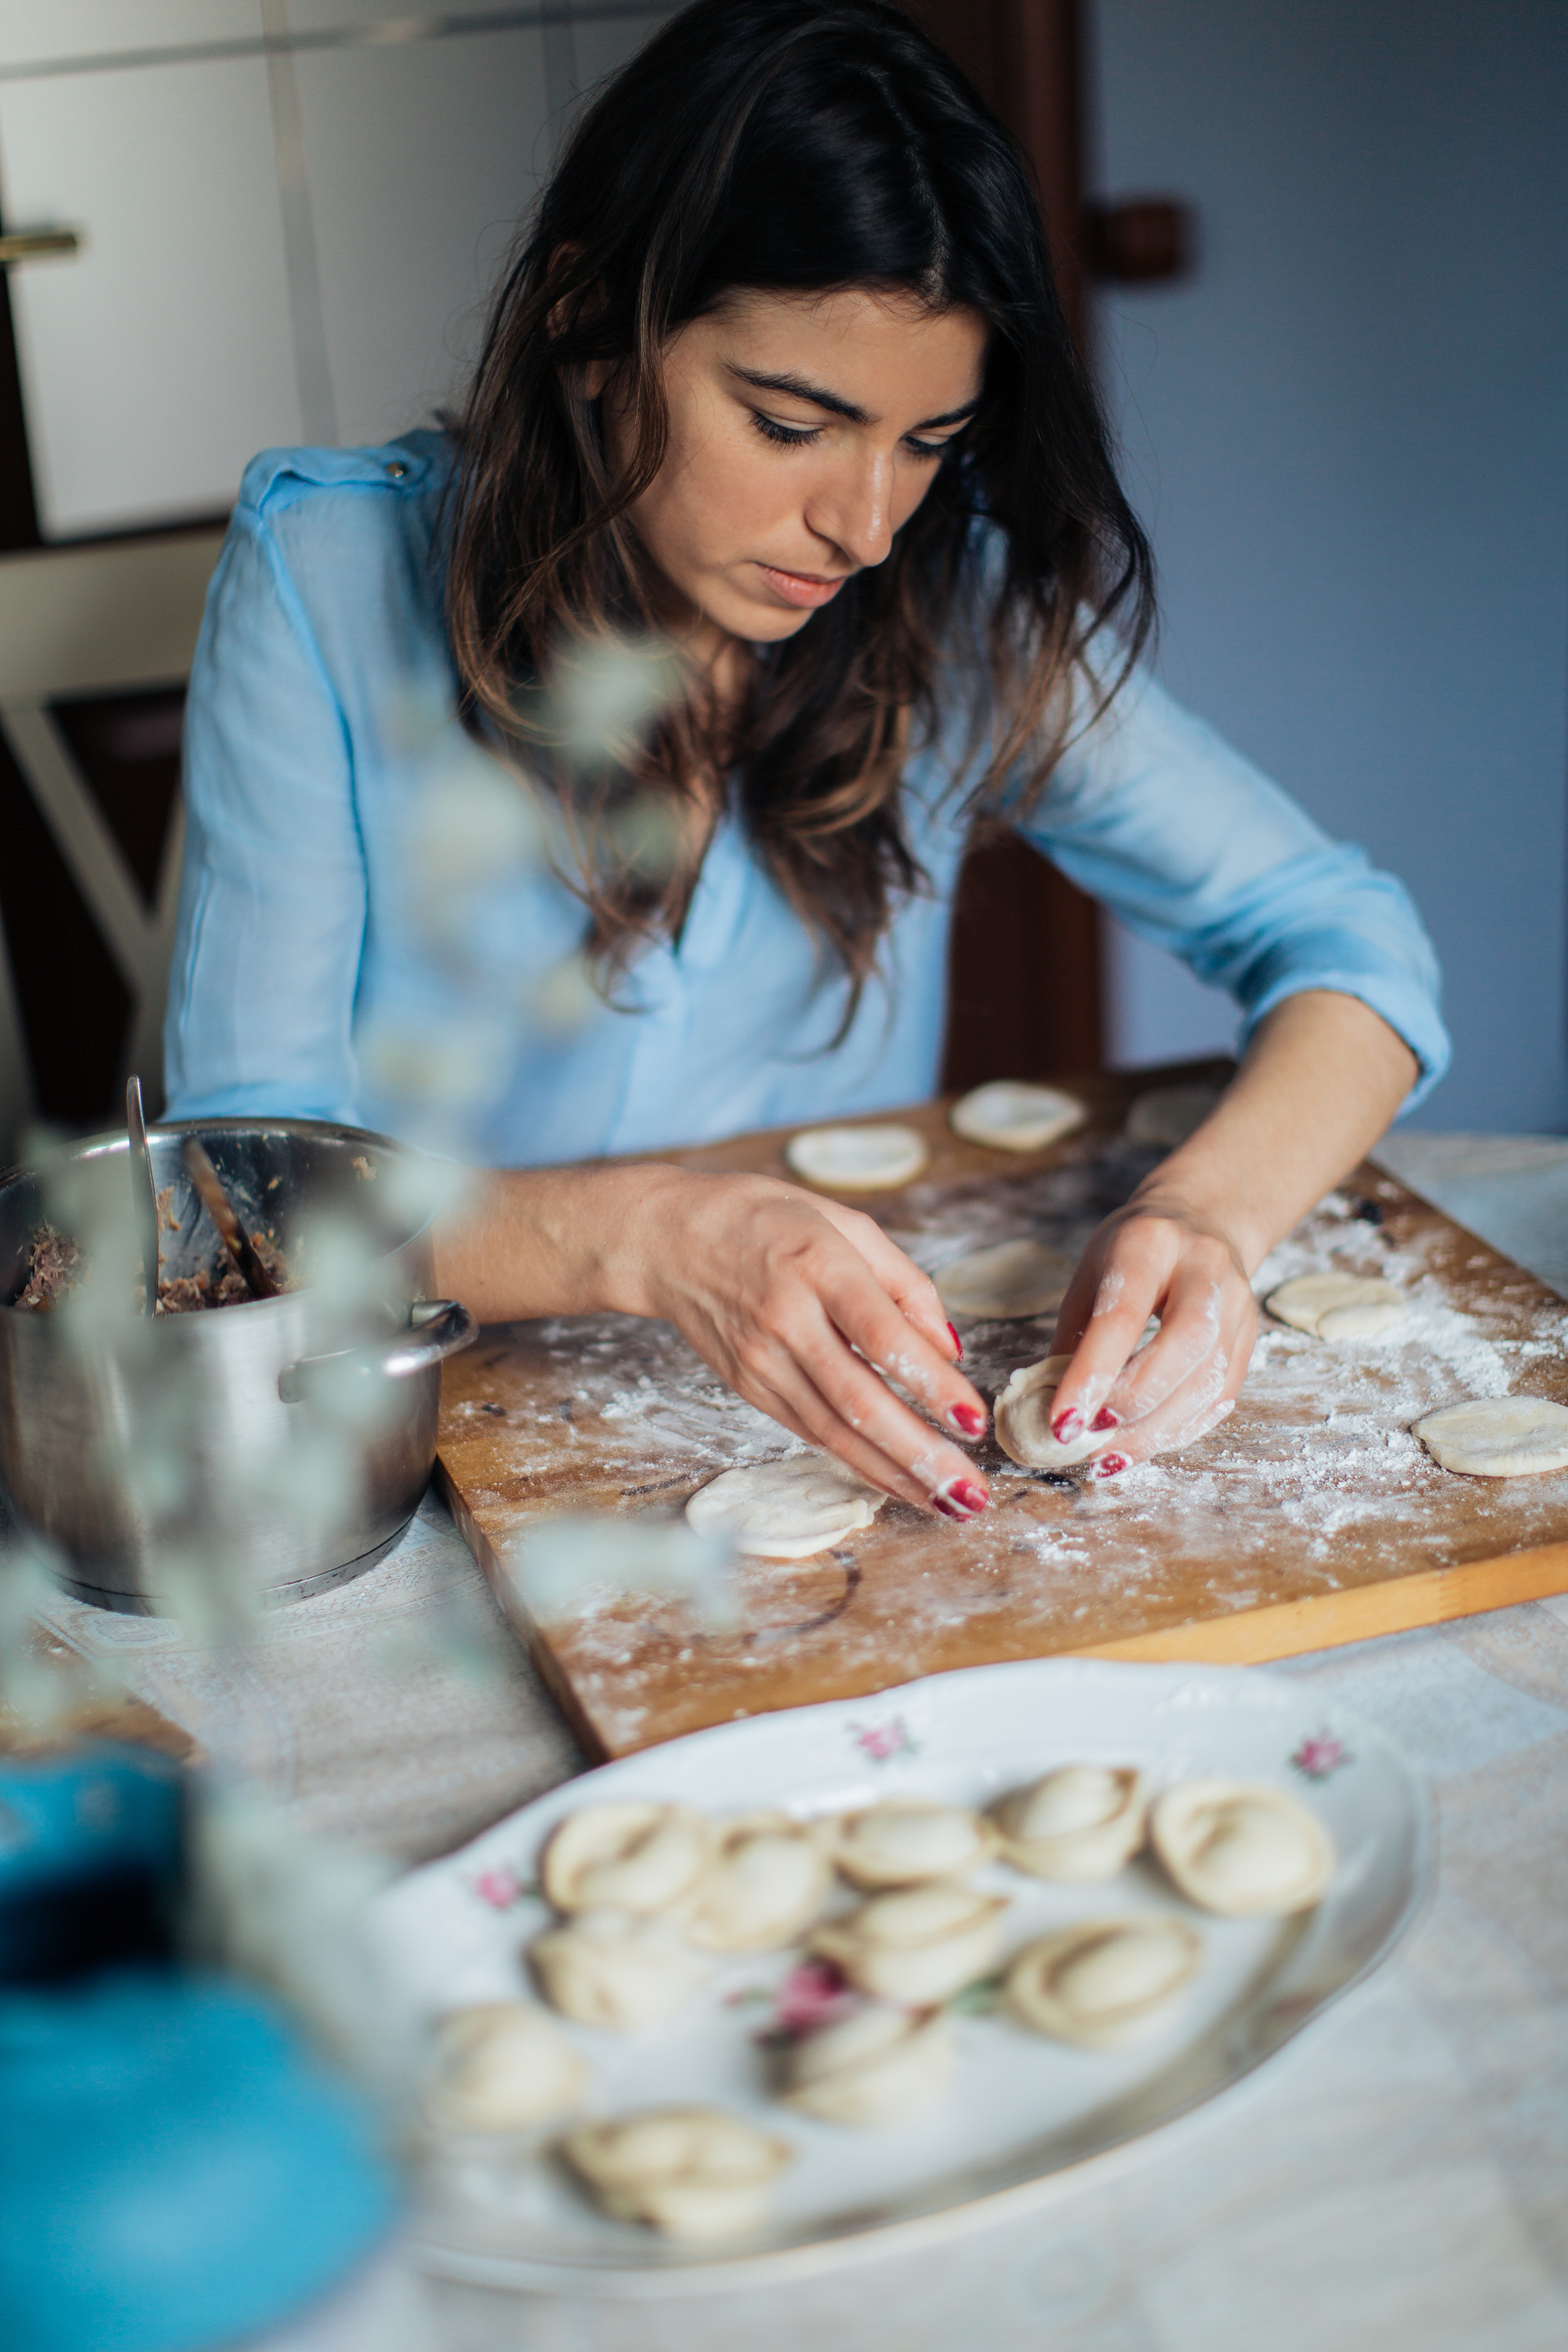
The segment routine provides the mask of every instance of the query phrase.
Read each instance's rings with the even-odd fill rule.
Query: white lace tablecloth
[[[1146,2143],[1113,2174],[1089,2177],[1045,2210],[923,2252],[880,2258],[814,2283],[642,2306],[564,2303],[419,2282],[398,2250],[266,2352],[1561,2352],[1568,2343],[1568,1599],[1302,1658],[1276,1668],[1320,1685],[1326,1713],[1350,1706],[1384,1727],[1430,1779],[1441,1817],[1441,1865],[1435,1904],[1405,1948],[1366,1989],[1205,2119]],[[580,1767],[581,1759],[438,1504],[428,1502],[399,1550],[359,1582],[279,1614],[243,1664],[194,1647],[173,1627],[52,1601],[46,1621],[70,1645],[110,1661],[132,1690],[324,1829],[368,1837],[410,1860],[447,1849]],[[1559,1286],[1568,1288],[1568,1146],[1540,1139],[1403,1138],[1384,1155],[1397,1172]]]

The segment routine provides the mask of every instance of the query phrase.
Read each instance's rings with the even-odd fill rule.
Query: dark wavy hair
[[[552,761],[529,712],[573,646],[653,626],[658,591],[627,512],[658,471],[668,436],[659,359],[670,337],[734,291],[863,289],[977,313],[988,330],[982,401],[883,563],[858,572],[791,638],[754,654],[744,709],[721,740],[694,697],[667,713],[617,781],[554,782],[573,823],[594,953],[612,971],[647,936],[679,931],[701,860],[700,826],[658,871],[613,853],[615,795],[629,788],[689,803],[701,775],[734,770],[750,838],[785,896],[860,989],[900,898],[921,883],[900,816],[900,773],[912,741],[935,730],[938,671],[957,654],[977,652],[989,691],[954,780],[974,817],[994,810],[1003,777],[1022,772],[1024,806],[1049,779],[1089,639],[1111,624],[1121,655],[1092,691],[1106,699],[1142,646],[1152,616],[1151,553],[1116,479],[1099,403],[1070,336],[1053,278],[1037,202],[1022,152],[949,59],[900,11],[877,0],[698,0],[658,30],[598,95],[576,126],[496,300],[458,436],[448,545],[447,623],[468,724],[548,777]],[[588,374],[607,363],[630,426],[631,460],[613,478]]]

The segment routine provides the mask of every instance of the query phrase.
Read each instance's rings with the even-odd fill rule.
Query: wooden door
[[[1006,837],[972,848],[961,877],[950,956],[948,1029],[942,1084],[959,1089],[995,1076],[1049,1076],[1097,1069],[1103,1055],[1100,923],[1098,907],[1025,842]],[[1023,144],[1035,171],[1064,301],[1080,340],[1085,331],[1085,278],[1079,237],[1083,208],[1078,0],[902,0],[902,5],[951,55]]]

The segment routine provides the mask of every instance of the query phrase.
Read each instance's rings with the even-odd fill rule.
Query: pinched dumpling
[[[953,2065],[954,2051],[950,2029],[939,2012],[912,2016],[895,2007],[877,2005],[860,2010],[808,2035],[795,2047],[788,2070],[785,2103],[821,2120],[871,2126],[894,2120],[930,2102],[945,2084]]]
[[[446,2130],[501,2133],[527,2128],[571,2113],[581,2102],[588,2081],[585,2064],[542,2010],[521,2001],[500,2001],[454,2011],[439,2020],[435,2030],[434,2062],[423,2099],[431,2119]]]
[[[1144,1915],[1079,1923],[1031,1942],[1017,1954],[1007,1973],[1006,1992],[1012,2010],[1025,2023],[1056,2039],[1086,2047],[1108,2049],[1133,2038],[1152,2023],[1196,1973],[1202,1958],[1202,1939],[1186,1922],[1168,1916]]]
[[[950,1879],[876,1895],[844,1919],[826,1921],[812,1935],[811,1948],[831,1960],[854,1985],[878,1998],[913,2008],[935,2005],[989,1971],[997,1958],[1001,1942],[1001,1916],[1008,1906],[1005,1899],[985,1895],[968,1885]]]
[[[710,1857],[710,1827],[703,1814],[684,1805],[627,1801],[587,1807],[563,1820],[550,1838],[542,1858],[542,1879],[546,1896],[560,1910],[572,1912],[606,1906],[640,1913],[653,1913],[677,1906],[695,1892]]]
[[[1005,1857],[1020,1870],[1045,1880],[1087,1881],[1113,1875],[1142,1844],[1147,1824],[1143,1778],[1135,1769],[1079,1765],[1058,1768],[1030,1786],[1010,1792],[993,1808]]]
[[[529,1954],[542,1991],[555,2010],[581,2023],[629,2030],[658,2022],[672,2013],[710,1972],[710,1963],[690,1947],[678,1927],[668,1919],[607,1908],[583,1912],[534,1937]]]
[[[584,2126],[565,2138],[563,2153],[605,2211],[615,2218],[642,2222],[680,2240],[710,2240],[752,2230],[763,2218],[773,2181],[794,2158],[790,2144],[721,2110],[692,2107],[666,2109]]]
[[[1016,1368],[994,1403],[994,1434],[1005,1453],[1021,1466],[1061,1471],[1074,1466],[1108,1449],[1113,1432],[1086,1429],[1064,1444],[1057,1439],[1050,1425],[1057,1391],[1072,1360],[1070,1355],[1052,1355],[1036,1363]]]
[[[761,1950],[786,1944],[804,1932],[820,1910],[831,1877],[828,1861],[812,1830],[777,1811],[743,1814],[722,1825],[718,1832],[711,1862],[686,1922],[687,1934],[695,1944],[720,1951]]]
[[[996,1832],[982,1816],[966,1808],[911,1798],[895,1798],[837,1818],[825,1827],[834,1861],[842,1874],[857,1885],[868,1889],[913,1885],[962,1874],[986,1860],[996,1851]]]
[[[1226,1916],[1285,1916],[1308,1908],[1321,1898],[1332,1878],[1337,1860],[1331,1838],[1316,1815],[1291,1796],[1269,1784],[1253,1784],[1215,1778],[1194,1780],[1168,1790],[1156,1801],[1150,1820],[1151,1841],[1163,1866],[1183,1894],[1200,1906]]]

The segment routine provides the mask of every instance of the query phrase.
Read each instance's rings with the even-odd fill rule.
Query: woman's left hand
[[[1053,1400],[1052,1431],[1065,1444],[1089,1430],[1105,1433],[1105,1444],[1090,1468],[1092,1477],[1111,1477],[1138,1461],[1192,1444],[1232,1412],[1258,1328],[1258,1311],[1238,1246],[1221,1226],[1179,1196],[1151,1189],[1105,1221],[1089,1242],[1060,1310],[1051,1352],[1074,1358]],[[1150,1316],[1159,1317],[1161,1328],[1147,1349],[1138,1349]]]
[[[1414,1056],[1394,1030],[1365,1004],[1335,992],[1310,991],[1284,1000],[1258,1025],[1240,1070],[1214,1112],[1096,1232],[1069,1287],[1058,1323],[1052,1352],[1073,1357],[1054,1400],[1052,1428],[1067,1441],[1089,1429],[1106,1439],[1090,1475],[1106,1478],[1141,1460],[1192,1444],[1231,1412],[1255,1343],[1258,1317],[1249,1281],[1268,1250],[1381,1135],[1417,1073]],[[1150,1316],[1160,1318],[1160,1332],[1147,1349],[1136,1352]]]

